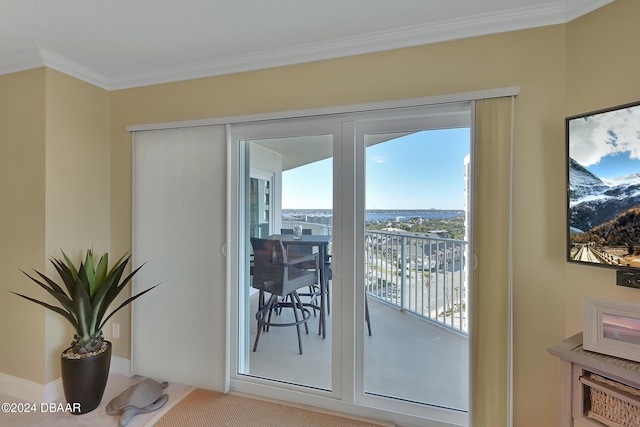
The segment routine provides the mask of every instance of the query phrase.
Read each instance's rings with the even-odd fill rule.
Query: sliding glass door
[[[469,407],[469,267],[470,240],[468,226],[471,213],[468,167],[472,161],[470,135],[470,103],[451,104],[328,116],[319,118],[271,121],[233,126],[231,133],[231,163],[237,172],[232,174],[233,236],[239,242],[233,256],[237,259],[238,277],[232,277],[233,293],[236,372],[231,377],[239,389],[255,392],[272,392],[274,387],[287,398],[317,406],[319,397],[341,402],[335,406],[325,400],[328,407],[350,404],[466,425]],[[260,274],[255,238],[254,193],[257,173],[273,178],[268,187],[270,220],[259,235],[297,246],[294,241],[279,237],[298,226],[312,235],[328,236],[327,253],[321,257],[327,268],[318,279],[324,302],[307,295],[302,301],[309,314],[309,333],[302,329],[300,353],[295,326],[271,327],[258,323],[263,315],[271,316],[271,322],[295,323],[289,297],[277,293],[275,301],[290,304],[258,315],[269,296]],[[312,287],[298,292],[313,295]]]
[[[239,187],[242,201],[238,207],[239,265],[242,273],[238,283],[238,359],[237,374],[257,381],[275,381],[286,387],[302,387],[332,393],[334,389],[332,343],[334,338],[331,284],[331,254],[333,227],[333,149],[335,135],[331,127],[297,123],[250,126],[233,132],[239,155]],[[293,295],[284,290],[297,285],[298,275],[313,278],[313,282],[301,285]],[[269,244],[268,265],[264,265],[262,247]],[[294,229],[299,229],[306,236],[295,244]],[[271,245],[279,236],[285,236],[282,248]],[[303,256],[312,257],[312,261],[294,264],[294,260]],[[275,306],[265,310],[273,294]],[[307,239],[317,239],[319,244],[307,244]],[[300,298],[301,307],[296,304],[295,296]]]
[[[357,141],[364,152],[364,175],[365,211],[358,214],[364,217],[364,286],[357,293],[365,299],[365,326],[362,350],[363,391],[365,395],[414,402],[467,413],[469,405],[469,388],[468,289],[469,283],[468,254],[469,242],[465,227],[471,212],[466,198],[469,176],[466,172],[466,163],[470,158],[470,132],[467,114],[449,116],[447,121],[438,125],[428,118],[384,120],[358,126]]]

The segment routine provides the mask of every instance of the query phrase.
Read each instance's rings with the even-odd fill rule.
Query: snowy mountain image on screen
[[[601,179],[589,171],[573,159],[569,157],[569,212],[571,232],[585,232],[598,225],[611,220],[629,209],[640,205],[640,173],[635,173],[613,179]]]

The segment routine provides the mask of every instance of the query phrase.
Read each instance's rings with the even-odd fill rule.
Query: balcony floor
[[[464,337],[369,297],[369,304],[372,332],[372,336],[365,335],[365,392],[388,396],[464,411],[468,411],[469,375],[468,338]],[[261,336],[257,352],[252,352],[256,331],[256,321],[254,315],[257,309],[257,296],[251,297],[251,334],[249,340],[249,375],[256,376],[323,389],[331,389],[331,315],[327,316],[327,337],[324,341],[318,334],[318,318],[311,317],[309,324],[309,335],[302,333],[303,355],[299,355],[295,327],[272,328]],[[292,309],[285,309],[281,315],[282,321],[287,321]]]

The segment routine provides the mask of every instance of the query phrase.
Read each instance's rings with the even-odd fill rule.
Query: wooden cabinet
[[[612,381],[635,388],[640,390],[640,363],[598,353],[587,351],[582,348],[582,332],[549,348],[548,352],[560,358],[559,380],[560,394],[560,427],[601,427],[606,425],[587,416],[591,406],[590,394],[593,387],[600,387],[589,382],[588,378],[590,374],[595,374]],[[613,394],[618,396],[622,399],[634,400],[634,396],[623,391],[619,392],[610,387],[603,388],[609,388]],[[630,423],[625,427],[636,427],[640,424]],[[581,382],[581,377],[586,384]],[[636,398],[639,403],[640,398]]]

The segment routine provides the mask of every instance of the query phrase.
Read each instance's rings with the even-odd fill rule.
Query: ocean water
[[[370,212],[369,210],[366,214],[366,221],[371,221],[375,220],[380,221],[385,221],[394,220],[399,217],[404,220],[408,220],[412,218],[422,218],[426,219],[433,218],[444,218],[463,217],[465,212],[453,212],[449,211],[443,212],[405,212],[401,211],[395,212]]]
[[[464,211],[458,210],[431,210],[425,211],[415,210],[397,210],[399,211],[386,210],[382,211],[370,210],[366,212],[366,221],[393,221],[397,218],[404,220],[408,220],[412,218],[422,218],[426,219],[435,218],[443,218],[464,217]],[[304,215],[313,216],[331,216],[331,210],[301,210],[297,211],[293,210],[283,210],[283,218],[289,218],[292,216]]]

